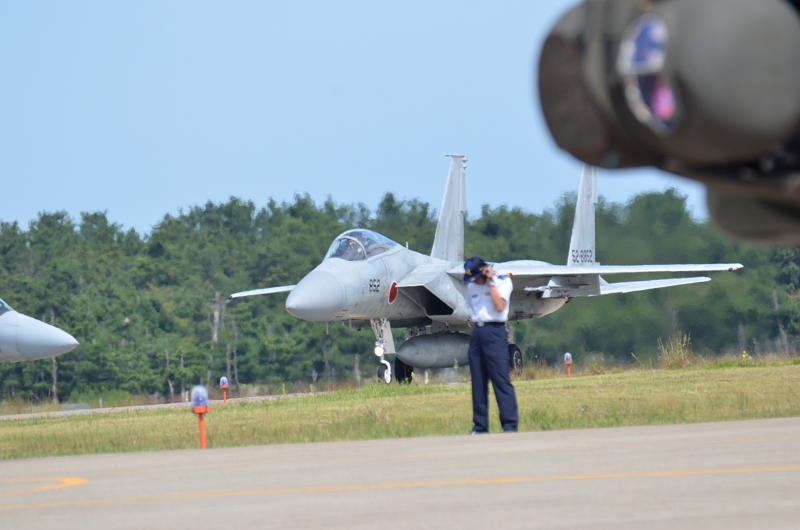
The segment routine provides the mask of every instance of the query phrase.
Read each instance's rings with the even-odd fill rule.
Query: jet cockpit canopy
[[[0,315],[5,314],[3,313],[14,311],[12,308],[1,299],[0,300]]]
[[[383,253],[396,246],[397,243],[373,231],[364,229],[353,229],[345,232],[336,238],[326,254],[326,259],[331,258],[337,258],[349,261],[355,261],[364,260]]]

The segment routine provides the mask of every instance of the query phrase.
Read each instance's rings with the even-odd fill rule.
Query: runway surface
[[[0,528],[92,529],[165,528],[343,528],[546,528],[683,529],[800,528],[800,418],[725,423],[486,435],[267,446],[205,450],[82,456],[0,462]]]

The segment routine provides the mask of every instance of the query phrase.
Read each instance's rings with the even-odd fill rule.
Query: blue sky
[[[66,210],[76,218],[81,211],[106,210],[111,220],[147,233],[164,215],[185,207],[238,196],[264,206],[270,197],[289,202],[296,193],[308,193],[319,203],[329,195],[338,203],[364,203],[372,209],[388,190],[403,198],[419,198],[439,207],[449,161],[444,153],[464,153],[469,157],[467,198],[470,214],[478,214],[482,204],[512,206],[535,212],[550,208],[563,193],[577,189],[581,165],[557,149],[546,130],[535,94],[535,66],[546,31],[574,0],[483,2],[452,1],[356,2],[220,2],[186,1],[115,2],[85,1],[55,2],[0,0],[0,176],[4,200],[0,220],[27,224],[40,211]],[[653,170],[638,170],[620,173],[600,172],[599,193],[618,203],[641,191],[674,187],[686,195],[696,216],[707,216],[703,186]]]

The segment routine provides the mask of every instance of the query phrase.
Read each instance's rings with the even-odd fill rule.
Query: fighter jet
[[[0,362],[14,362],[36,360],[53,357],[69,352],[79,345],[78,341],[69,334],[53,326],[14,311],[10,306],[0,299]]]
[[[371,327],[376,338],[374,352],[380,359],[378,378],[388,384],[395,378],[401,382],[409,381],[414,369],[441,368],[466,365],[471,314],[466,304],[466,286],[463,281],[466,158],[462,155],[446,155],[452,157],[431,255],[418,253],[370,230],[357,228],[344,232],[334,240],[322,262],[296,285],[266,288],[232,294],[230,298],[285,292],[290,292],[285,304],[287,311],[299,319],[322,322],[340,321],[351,327]],[[596,173],[594,167],[584,166],[566,266],[531,260],[492,263],[495,272],[513,277],[514,290],[510,299],[509,321],[540,318],[560,309],[573,298],[626,293],[711,281],[707,276],[617,283],[607,283],[602,276],[625,274],[735,271],[743,267],[740,263],[671,265],[602,265],[596,262],[595,238]],[[518,346],[509,344],[511,367],[521,368],[522,357]],[[396,349],[390,328],[406,328],[406,340]],[[386,354],[395,354],[394,371],[386,358]]]

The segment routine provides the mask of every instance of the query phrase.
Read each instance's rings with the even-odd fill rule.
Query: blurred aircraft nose
[[[55,327],[33,319],[26,319],[17,332],[17,350],[28,359],[39,359],[53,357],[70,351],[79,345],[78,341],[71,335]]]
[[[344,302],[344,289],[341,283],[333,274],[322,271],[312,271],[297,284],[288,296],[286,303],[286,308],[288,312],[299,319],[311,321],[330,321],[342,309]]]

